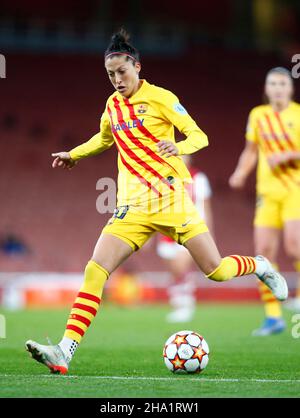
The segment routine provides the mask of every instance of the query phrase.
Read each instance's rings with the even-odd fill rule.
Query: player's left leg
[[[295,269],[298,274],[298,285],[296,291],[295,298],[289,301],[285,306],[287,308],[296,312],[300,312],[300,219],[298,220],[290,220],[285,222],[284,227],[283,233],[284,243],[285,252],[294,262]]]
[[[288,289],[285,279],[274,269],[269,261],[265,257],[261,256],[251,257],[247,256],[233,255],[222,258],[221,257],[214,241],[209,232],[198,234],[182,243],[186,246],[196,263],[209,279],[217,281],[226,281],[239,276],[249,275],[253,273],[272,290],[273,293],[278,300],[285,300],[288,295]]]

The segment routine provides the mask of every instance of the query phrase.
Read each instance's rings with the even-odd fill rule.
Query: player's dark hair
[[[111,39],[111,41],[104,55],[104,60],[109,56],[117,55],[122,54],[126,55],[126,60],[131,60],[134,62],[139,62],[140,58],[138,50],[134,46],[129,43],[130,36],[128,32],[122,27],[118,32],[114,33]]]
[[[283,67],[274,67],[267,72],[266,77],[266,78],[271,74],[279,74],[287,76],[293,83],[293,79],[291,73],[287,68]]]
[[[280,67],[275,67],[271,69],[267,72],[265,80],[267,79],[269,75],[274,74],[279,74],[287,76],[294,85],[294,81],[292,77],[291,73],[287,68],[278,66]],[[263,93],[263,103],[265,104],[269,104],[269,100],[265,93]],[[291,98],[293,101],[294,95],[294,93]]]

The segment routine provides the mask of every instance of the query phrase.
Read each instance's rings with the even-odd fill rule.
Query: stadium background
[[[222,253],[227,254],[238,251],[243,254],[253,254],[252,221],[255,199],[255,175],[250,178],[245,189],[238,193],[229,189],[228,181],[244,143],[244,132],[249,110],[261,102],[263,82],[267,70],[278,65],[292,68],[291,57],[300,50],[300,6],[298,1],[262,0],[222,0],[210,2],[190,0],[187,7],[171,0],[144,2],[137,0],[76,2],[69,0],[39,2],[35,0],[13,2],[2,0],[0,14],[0,53],[6,57],[6,78],[0,79],[0,136],[1,140],[0,189],[0,303],[11,308],[34,306],[70,306],[82,278],[82,272],[100,232],[110,215],[97,213],[96,200],[100,193],[96,188],[97,180],[103,177],[116,177],[116,151],[114,147],[101,156],[83,161],[71,172],[52,170],[51,152],[68,150],[91,137],[99,129],[99,119],[112,88],[103,67],[103,53],[113,31],[124,25],[132,34],[132,41],[141,51],[143,76],[150,82],[174,91],[199,125],[209,136],[210,146],[194,156],[196,165],[208,175],[212,185],[216,240]],[[138,288],[131,279],[119,287],[131,300],[148,301],[165,301],[168,275],[155,252],[155,240],[142,251],[137,253],[124,265],[128,274],[137,274]],[[199,279],[198,297],[202,300],[259,300],[254,281],[236,280],[220,287]],[[281,254],[280,263],[282,271],[291,272],[291,262]],[[289,277],[291,288],[296,281],[292,272]],[[295,80],[296,95],[299,99],[299,81]],[[113,300],[124,303],[119,293]]]

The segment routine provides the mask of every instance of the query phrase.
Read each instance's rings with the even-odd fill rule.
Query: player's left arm
[[[161,155],[168,154],[165,156],[178,155],[191,154],[200,150],[208,145],[208,137],[198,126],[185,109],[180,103],[177,97],[172,92],[167,92],[163,96],[159,104],[163,117],[172,123],[182,134],[186,136],[186,139],[174,144],[174,141],[159,141],[158,146]]]

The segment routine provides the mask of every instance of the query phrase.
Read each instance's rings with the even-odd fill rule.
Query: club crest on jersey
[[[143,114],[147,112],[148,108],[149,107],[145,104],[140,104],[138,107],[137,111],[139,114]]]

